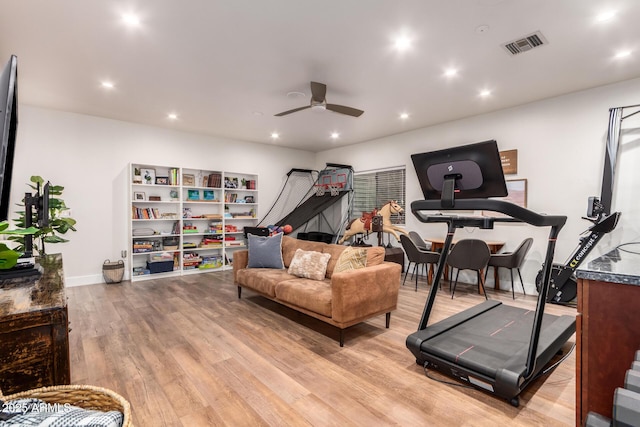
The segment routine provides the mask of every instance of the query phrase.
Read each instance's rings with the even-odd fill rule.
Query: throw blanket
[[[73,427],[77,426],[98,427],[121,427],[123,422],[123,414],[118,411],[105,412],[80,408],[69,404],[49,404],[39,399],[17,399],[4,402],[0,401],[0,427]]]

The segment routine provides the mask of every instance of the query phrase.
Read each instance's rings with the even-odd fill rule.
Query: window
[[[354,200],[351,218],[359,218],[363,212],[370,212],[375,208],[379,209],[385,204],[391,200],[395,200],[402,208],[406,210],[405,201],[405,186],[406,176],[405,167],[384,170],[354,173]],[[405,224],[405,217],[404,212],[401,214],[393,214],[390,221],[394,224]]]

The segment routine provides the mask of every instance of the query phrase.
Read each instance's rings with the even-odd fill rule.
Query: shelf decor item
[[[169,179],[168,177],[156,177],[155,180],[155,184],[158,185],[168,185]]]
[[[212,190],[203,190],[203,200],[207,200],[210,201],[215,200],[215,192]]]
[[[144,184],[154,184],[156,175],[155,169],[149,168],[141,168],[141,175],[143,179]]]
[[[183,177],[183,186],[195,186],[195,176],[192,174],[183,174],[182,179]]]
[[[200,192],[199,190],[189,189],[188,192],[188,200],[200,200]]]
[[[137,201],[144,201],[146,200],[146,196],[144,192],[134,192],[134,200]]]

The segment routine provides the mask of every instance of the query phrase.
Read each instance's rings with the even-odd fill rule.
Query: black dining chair
[[[429,251],[430,248],[428,246],[426,242],[417,232],[413,231],[409,231],[409,236],[414,243],[420,250]]]
[[[510,270],[511,281],[512,298],[515,299],[513,270],[515,269],[519,276],[524,295],[526,294],[520,270],[525,258],[533,243],[533,238],[527,238],[521,242],[521,243],[515,251],[496,254],[492,254],[489,260],[486,273],[485,271],[485,281],[489,266],[492,267],[497,271],[498,267],[507,268]]]
[[[454,244],[447,258],[447,264],[453,269],[457,269],[453,287],[451,294],[452,300],[454,296],[459,274],[461,270],[472,270],[476,271],[479,292],[481,288],[486,299],[488,299],[484,287],[484,277],[480,272],[487,267],[491,254],[489,247],[483,240],[475,239],[463,239]]]
[[[440,253],[420,250],[409,236],[402,234],[400,236],[400,241],[409,261],[403,281],[404,286],[411,264],[414,263],[414,269],[413,273],[415,277],[416,283],[415,289],[417,292],[418,284],[418,268],[420,264],[437,264],[440,257]],[[427,281],[430,286],[431,284],[428,279]]]

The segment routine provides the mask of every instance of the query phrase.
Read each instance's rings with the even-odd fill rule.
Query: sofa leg
[[[340,347],[344,347],[344,329],[340,329],[340,339],[339,337],[340,343]]]
[[[386,315],[386,328],[389,328],[390,326],[390,322],[391,312],[387,312]]]
[[[238,295],[238,299],[242,298],[241,297],[241,294],[242,288],[243,287],[239,286],[237,288]]]

